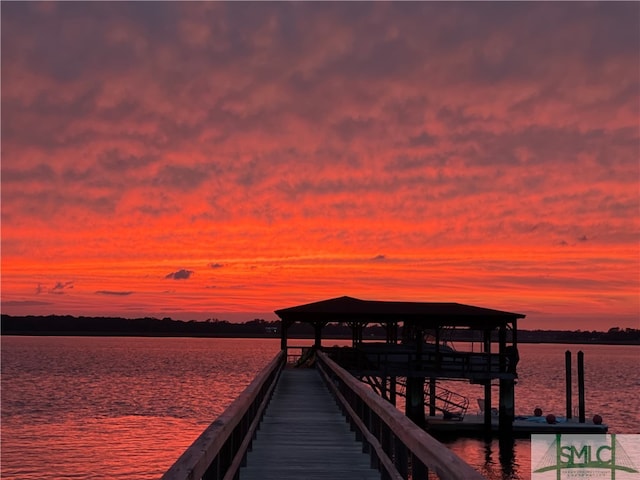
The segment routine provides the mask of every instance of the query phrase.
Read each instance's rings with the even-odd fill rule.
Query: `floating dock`
[[[597,425],[590,421],[579,423],[577,419],[550,424],[545,421],[535,421],[516,418],[513,422],[512,430],[514,438],[528,438],[532,434],[553,434],[557,433],[568,434],[602,434],[608,432],[608,426],[604,424]],[[440,434],[450,436],[482,436],[485,432],[484,416],[467,414],[462,420],[446,420],[441,416],[427,416],[425,429],[436,436]],[[494,419],[491,424],[492,434],[497,435],[499,431],[498,418]]]

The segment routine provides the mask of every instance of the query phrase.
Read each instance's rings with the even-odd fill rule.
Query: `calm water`
[[[75,337],[3,337],[2,341],[1,464],[2,479],[157,479],[213,419],[219,415],[278,351],[279,339],[113,338]],[[640,370],[638,366],[640,348],[619,346],[521,345],[520,379],[516,389],[517,413],[529,413],[538,405],[547,413],[564,414],[564,350],[585,351],[587,415],[601,414],[614,433],[640,433]],[[491,479],[529,479],[529,440],[517,440],[513,452],[501,453],[496,443],[464,438],[448,446]],[[482,387],[454,381],[450,387],[470,397],[473,414],[475,398],[482,396]],[[344,343],[329,340],[326,344]]]

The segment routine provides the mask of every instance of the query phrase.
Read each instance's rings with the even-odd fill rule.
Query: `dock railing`
[[[314,350],[312,346],[306,345],[300,345],[296,346],[290,345],[286,347],[286,365],[296,365],[304,359],[310,353]]]
[[[411,478],[426,478],[431,473],[442,479],[453,480],[480,480],[485,478],[445,446],[429,435],[388,402],[333,361],[324,353],[318,351],[317,356],[320,371],[337,402],[355,431],[358,440],[362,441],[364,451],[370,454],[372,467],[380,471],[383,479],[397,480]]]
[[[172,480],[221,479],[230,480],[236,478],[239,469],[246,461],[246,455],[269,400],[286,359],[285,352],[281,351],[254,379],[248,386],[224,412],[211,424],[204,431],[163,476],[161,480]]]
[[[373,349],[366,349],[361,346],[359,352],[346,360],[349,368],[366,374],[371,371],[378,371],[385,368],[400,372],[425,373],[426,377],[430,371],[445,375],[449,378],[514,378],[514,372],[509,369],[509,359],[505,356],[505,363],[502,367],[500,362],[501,354],[493,353],[457,351],[448,351],[437,353],[430,351],[422,352],[419,359],[414,349],[393,348],[392,350],[380,351]],[[338,356],[345,353],[339,349],[335,351]]]

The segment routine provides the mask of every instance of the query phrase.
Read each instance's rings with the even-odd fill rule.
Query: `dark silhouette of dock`
[[[424,430],[484,431],[488,438],[497,427],[502,443],[514,442],[514,387],[518,374],[517,321],[525,315],[454,303],[433,303],[366,301],[345,296],[275,311],[281,318],[281,351],[222,415],[206,429],[164,476],[164,480],[296,478],[315,479],[418,479],[435,477],[450,480],[476,480],[484,477]],[[469,399],[437,385],[440,379],[456,379],[484,385],[482,422],[464,421]],[[453,329],[475,330],[482,335],[482,350],[458,352],[446,345],[445,339]],[[322,330],[331,322],[349,325],[352,331],[352,347],[322,348]],[[314,345],[310,347],[288,346],[288,329],[296,323],[308,324],[314,329]],[[363,330],[370,322],[382,325],[386,332],[385,343],[363,341]],[[586,424],[581,412],[580,431],[606,431],[606,426]],[[491,408],[492,382],[499,382],[498,408]],[[405,415],[395,407],[397,395],[405,397]],[[548,424],[534,427],[559,432],[564,426]],[[492,351],[493,336],[497,338],[497,351]],[[583,413],[584,394],[582,390],[580,404]],[[440,420],[435,418],[437,411],[444,417]],[[399,332],[400,322],[403,326],[401,339]]]
[[[371,479],[380,479],[380,471],[371,468],[369,455],[363,453],[363,445],[359,442],[323,382],[317,369],[285,369],[281,375],[254,441],[252,451],[247,454],[247,466],[240,469],[240,478],[249,480],[276,479],[334,479],[338,480]]]

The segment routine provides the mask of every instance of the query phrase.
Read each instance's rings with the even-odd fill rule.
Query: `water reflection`
[[[143,480],[158,478],[198,436],[238,395],[279,349],[279,340],[166,338],[66,337],[2,337],[2,446],[2,480],[53,480],[76,478]]]
[[[503,478],[512,478],[516,468],[515,442],[512,437],[500,437],[499,442],[499,457],[503,475]]]
[[[482,475],[491,480],[513,480],[528,479],[530,470],[530,440],[526,439],[498,438],[460,438],[436,436],[449,448],[479,471]]]
[[[280,348],[279,339],[204,339],[172,338],[2,337],[2,392],[2,478],[9,480],[80,478],[142,480],[157,478],[217,415],[228,405]],[[638,347],[583,345],[586,367],[587,415],[603,414],[613,433],[636,433],[640,423]],[[559,345],[523,345],[521,349],[521,370],[516,396],[517,412],[527,413],[542,404],[545,413],[565,411],[563,369],[564,351],[575,346]],[[458,438],[445,440],[448,447],[489,479],[517,480],[530,478],[531,442],[526,439],[504,442],[497,438]],[[472,399],[482,397],[483,392],[469,382],[452,382],[451,389]],[[327,345],[345,345],[348,341],[328,340]],[[296,340],[297,345],[310,345],[313,340]],[[397,408],[405,411],[401,400]]]

